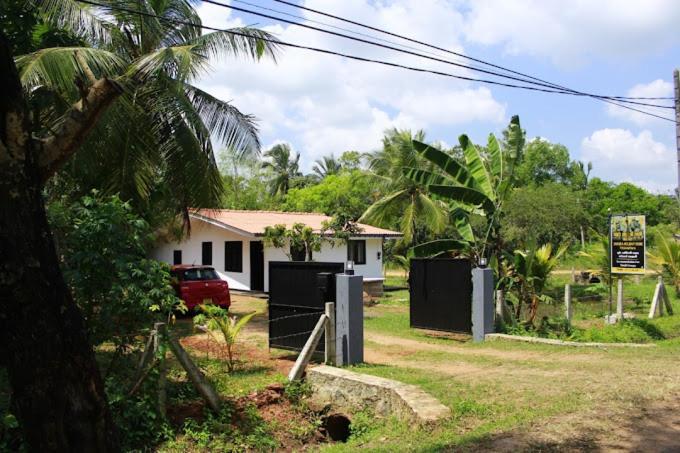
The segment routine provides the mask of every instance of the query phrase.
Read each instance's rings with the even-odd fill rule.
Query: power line
[[[452,74],[439,71],[415,67],[379,60],[372,59],[330,50],[261,37],[259,39],[277,45],[311,51],[324,54],[338,56],[354,60],[404,69],[416,72],[427,73],[468,81],[512,88],[522,89],[532,91],[551,93],[577,95],[572,93],[559,90],[540,88],[533,86],[516,85],[492,80],[475,78]],[[253,36],[232,30],[207,26],[192,22],[164,17],[154,14],[119,6],[108,5],[88,0],[77,0],[78,2],[116,11],[121,11],[153,18],[163,21],[180,25],[191,26],[207,30],[223,32],[237,36],[241,36],[250,38]],[[639,109],[605,100],[602,100],[627,109],[675,123],[676,122],[672,119]]]
[[[553,89],[556,88],[578,95],[596,98],[615,105],[620,105],[603,96],[581,92],[568,88],[549,83],[537,82],[488,70],[459,63],[437,57],[432,57],[416,52],[397,48],[393,46],[378,43],[361,38],[353,37],[346,34],[324,29],[259,12],[231,5],[214,0],[202,0],[203,2],[246,13],[269,19],[276,20],[292,25],[336,36],[374,46],[387,49],[430,60],[480,72],[497,77],[505,78],[520,82],[527,83]],[[673,107],[622,100],[619,102],[651,107],[672,109]]]
[[[349,33],[373,39],[377,41],[383,42],[402,47],[407,49],[420,51],[435,56],[441,56],[441,54],[423,50],[415,47],[380,38],[376,36],[337,26],[324,22],[315,20],[298,15],[252,3],[242,0],[231,0],[235,3],[238,3],[263,10],[268,11],[313,23]]]
[[[476,58],[438,46],[376,27],[311,8],[284,0],[273,0],[273,1],[334,19],[401,39],[444,52],[479,63],[517,75],[549,85],[553,87],[565,90],[579,92],[565,87],[509,68],[494,64],[484,60]],[[636,97],[618,96],[596,95],[598,97],[620,100],[674,100],[674,97]],[[653,105],[654,107],[673,108],[673,107]]]
[[[361,36],[407,49],[422,52],[437,57],[442,57],[441,53],[437,53],[393,41],[394,40],[384,39],[373,35],[342,27],[294,14],[289,13],[281,10],[260,5],[243,0],[232,0],[232,2],[242,4],[262,10],[284,15],[290,17],[356,35]],[[614,96],[598,95],[604,97],[619,100],[674,100],[674,97],[642,97]],[[534,79],[552,85],[558,88],[563,88],[558,85],[539,79]],[[495,66],[499,69],[511,72],[515,71],[501,66]],[[448,52],[469,59],[473,59],[465,55],[452,52]],[[674,107],[655,105],[648,105],[650,106],[668,108]],[[303,7],[299,5],[293,5],[303,9],[312,10],[309,8]],[[515,74],[525,75],[516,71]],[[431,46],[427,45],[428,47],[438,48],[435,46]],[[474,65],[470,67],[477,69]],[[531,78],[531,76],[527,75],[525,76]],[[446,49],[441,50],[446,52]]]

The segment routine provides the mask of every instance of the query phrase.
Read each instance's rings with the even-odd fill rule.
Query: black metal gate
[[[410,327],[445,331],[471,333],[472,325],[472,293],[471,264],[469,260],[461,259],[414,259],[410,261],[409,285],[410,299]]]
[[[335,302],[335,274],[344,272],[344,263],[316,262],[288,262],[269,262],[269,347],[294,350],[301,350],[319,318],[325,309],[325,302]],[[316,351],[323,352],[324,348],[324,341],[322,337]]]

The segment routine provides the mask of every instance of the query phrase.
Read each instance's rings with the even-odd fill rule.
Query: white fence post
[[[335,318],[335,305],[332,301],[325,304],[325,314],[328,319],[325,331],[325,363],[328,365],[336,365],[336,341]]]
[[[316,348],[321,338],[321,336],[325,329],[328,319],[326,315],[322,313],[315,327],[303,348],[288,376],[288,381],[294,381],[300,379]]]
[[[566,283],[565,288],[564,296],[565,310],[565,316],[569,324],[571,324],[573,315],[572,299],[571,294],[571,285]]]
[[[623,301],[624,303],[623,288],[623,279],[618,277],[617,284],[617,322],[621,322],[624,318],[624,306]]]
[[[662,298],[664,297],[662,293],[664,288],[662,276],[659,276],[657,285],[656,285],[654,294],[650,308],[648,318],[654,318],[659,310],[661,315],[663,314],[663,310],[662,306],[663,302]]]

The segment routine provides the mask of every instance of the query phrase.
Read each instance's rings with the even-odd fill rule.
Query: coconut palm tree
[[[84,329],[82,316],[63,280],[44,209],[43,186],[66,165],[76,165],[105,177],[111,186],[131,187],[141,195],[160,180],[177,207],[205,206],[219,195],[219,182],[210,141],[211,136],[246,154],[260,148],[252,118],[192,85],[208,68],[209,62],[217,56],[274,57],[275,39],[262,31],[246,28],[202,35],[199,18],[189,0],[139,0],[124,2],[102,0],[102,8],[89,8],[74,0],[34,0],[32,4],[52,26],[68,29],[84,43],[76,46],[47,48],[14,58],[4,35],[0,31],[0,83],[4,89],[0,101],[0,269],[0,342],[3,362],[11,383],[14,410],[32,451],[118,451],[118,445],[96,361]]]
[[[291,187],[291,183],[294,178],[302,176],[302,174],[299,170],[299,161],[300,157],[299,153],[294,153],[294,158],[289,144],[283,143],[275,145],[264,153],[264,156],[267,160],[262,163],[263,168],[269,169],[274,173],[271,182],[270,192],[274,196],[278,195],[282,196],[286,194]]]
[[[324,156],[320,159],[317,159],[312,169],[313,173],[318,176],[319,179],[322,179],[327,176],[339,173],[343,169],[341,164],[332,154],[328,156]]]
[[[447,222],[447,216],[444,205],[432,199],[427,190],[425,182],[417,182],[405,176],[403,168],[414,167],[432,167],[427,161],[421,158],[413,144],[413,140],[424,141],[424,131],[419,131],[414,135],[408,130],[398,130],[394,128],[386,132],[382,149],[368,156],[369,170],[381,188],[382,197],[369,207],[358,221],[379,226],[390,227],[397,221],[404,236],[402,240],[404,244],[414,245],[416,229],[420,223],[434,233],[442,232]]]
[[[263,56],[274,57],[275,40],[265,32],[250,28],[238,28],[225,32],[202,33],[200,26],[178,25],[174,20],[200,25],[200,19],[189,0],[117,2],[106,0],[102,8],[85,8],[71,0],[38,0],[48,17],[86,37],[87,47],[62,47],[42,49],[16,58],[22,84],[32,94],[33,105],[46,92],[59,101],[49,104],[44,111],[44,129],[53,129],[65,108],[77,101],[80,90],[72,81],[80,76],[85,86],[102,77],[113,78],[122,93],[102,114],[83,144],[87,152],[56,162],[52,171],[64,168],[84,188],[95,187],[139,203],[148,201],[152,192],[161,188],[165,198],[171,200],[175,211],[190,206],[213,206],[219,202],[222,185],[213,152],[211,138],[240,155],[259,153],[260,146],[254,117],[241,112],[231,103],[223,101],[196,87],[193,82],[206,73],[211,60],[228,55],[258,59]]]

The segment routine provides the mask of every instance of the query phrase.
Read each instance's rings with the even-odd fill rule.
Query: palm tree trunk
[[[43,180],[71,155],[101,113],[115,97],[115,87],[105,81],[90,88],[86,99],[74,106],[59,131],[44,141],[33,140],[21,84],[5,37],[0,32],[0,86],[4,87],[0,100],[0,244],[0,358],[8,373],[12,394],[12,410],[19,421],[30,449],[34,451],[91,451],[106,452],[119,450],[115,427],[108,408],[103,384],[93,350],[89,343],[81,314],[72,298],[61,273],[52,236],[47,222],[42,194]]]

